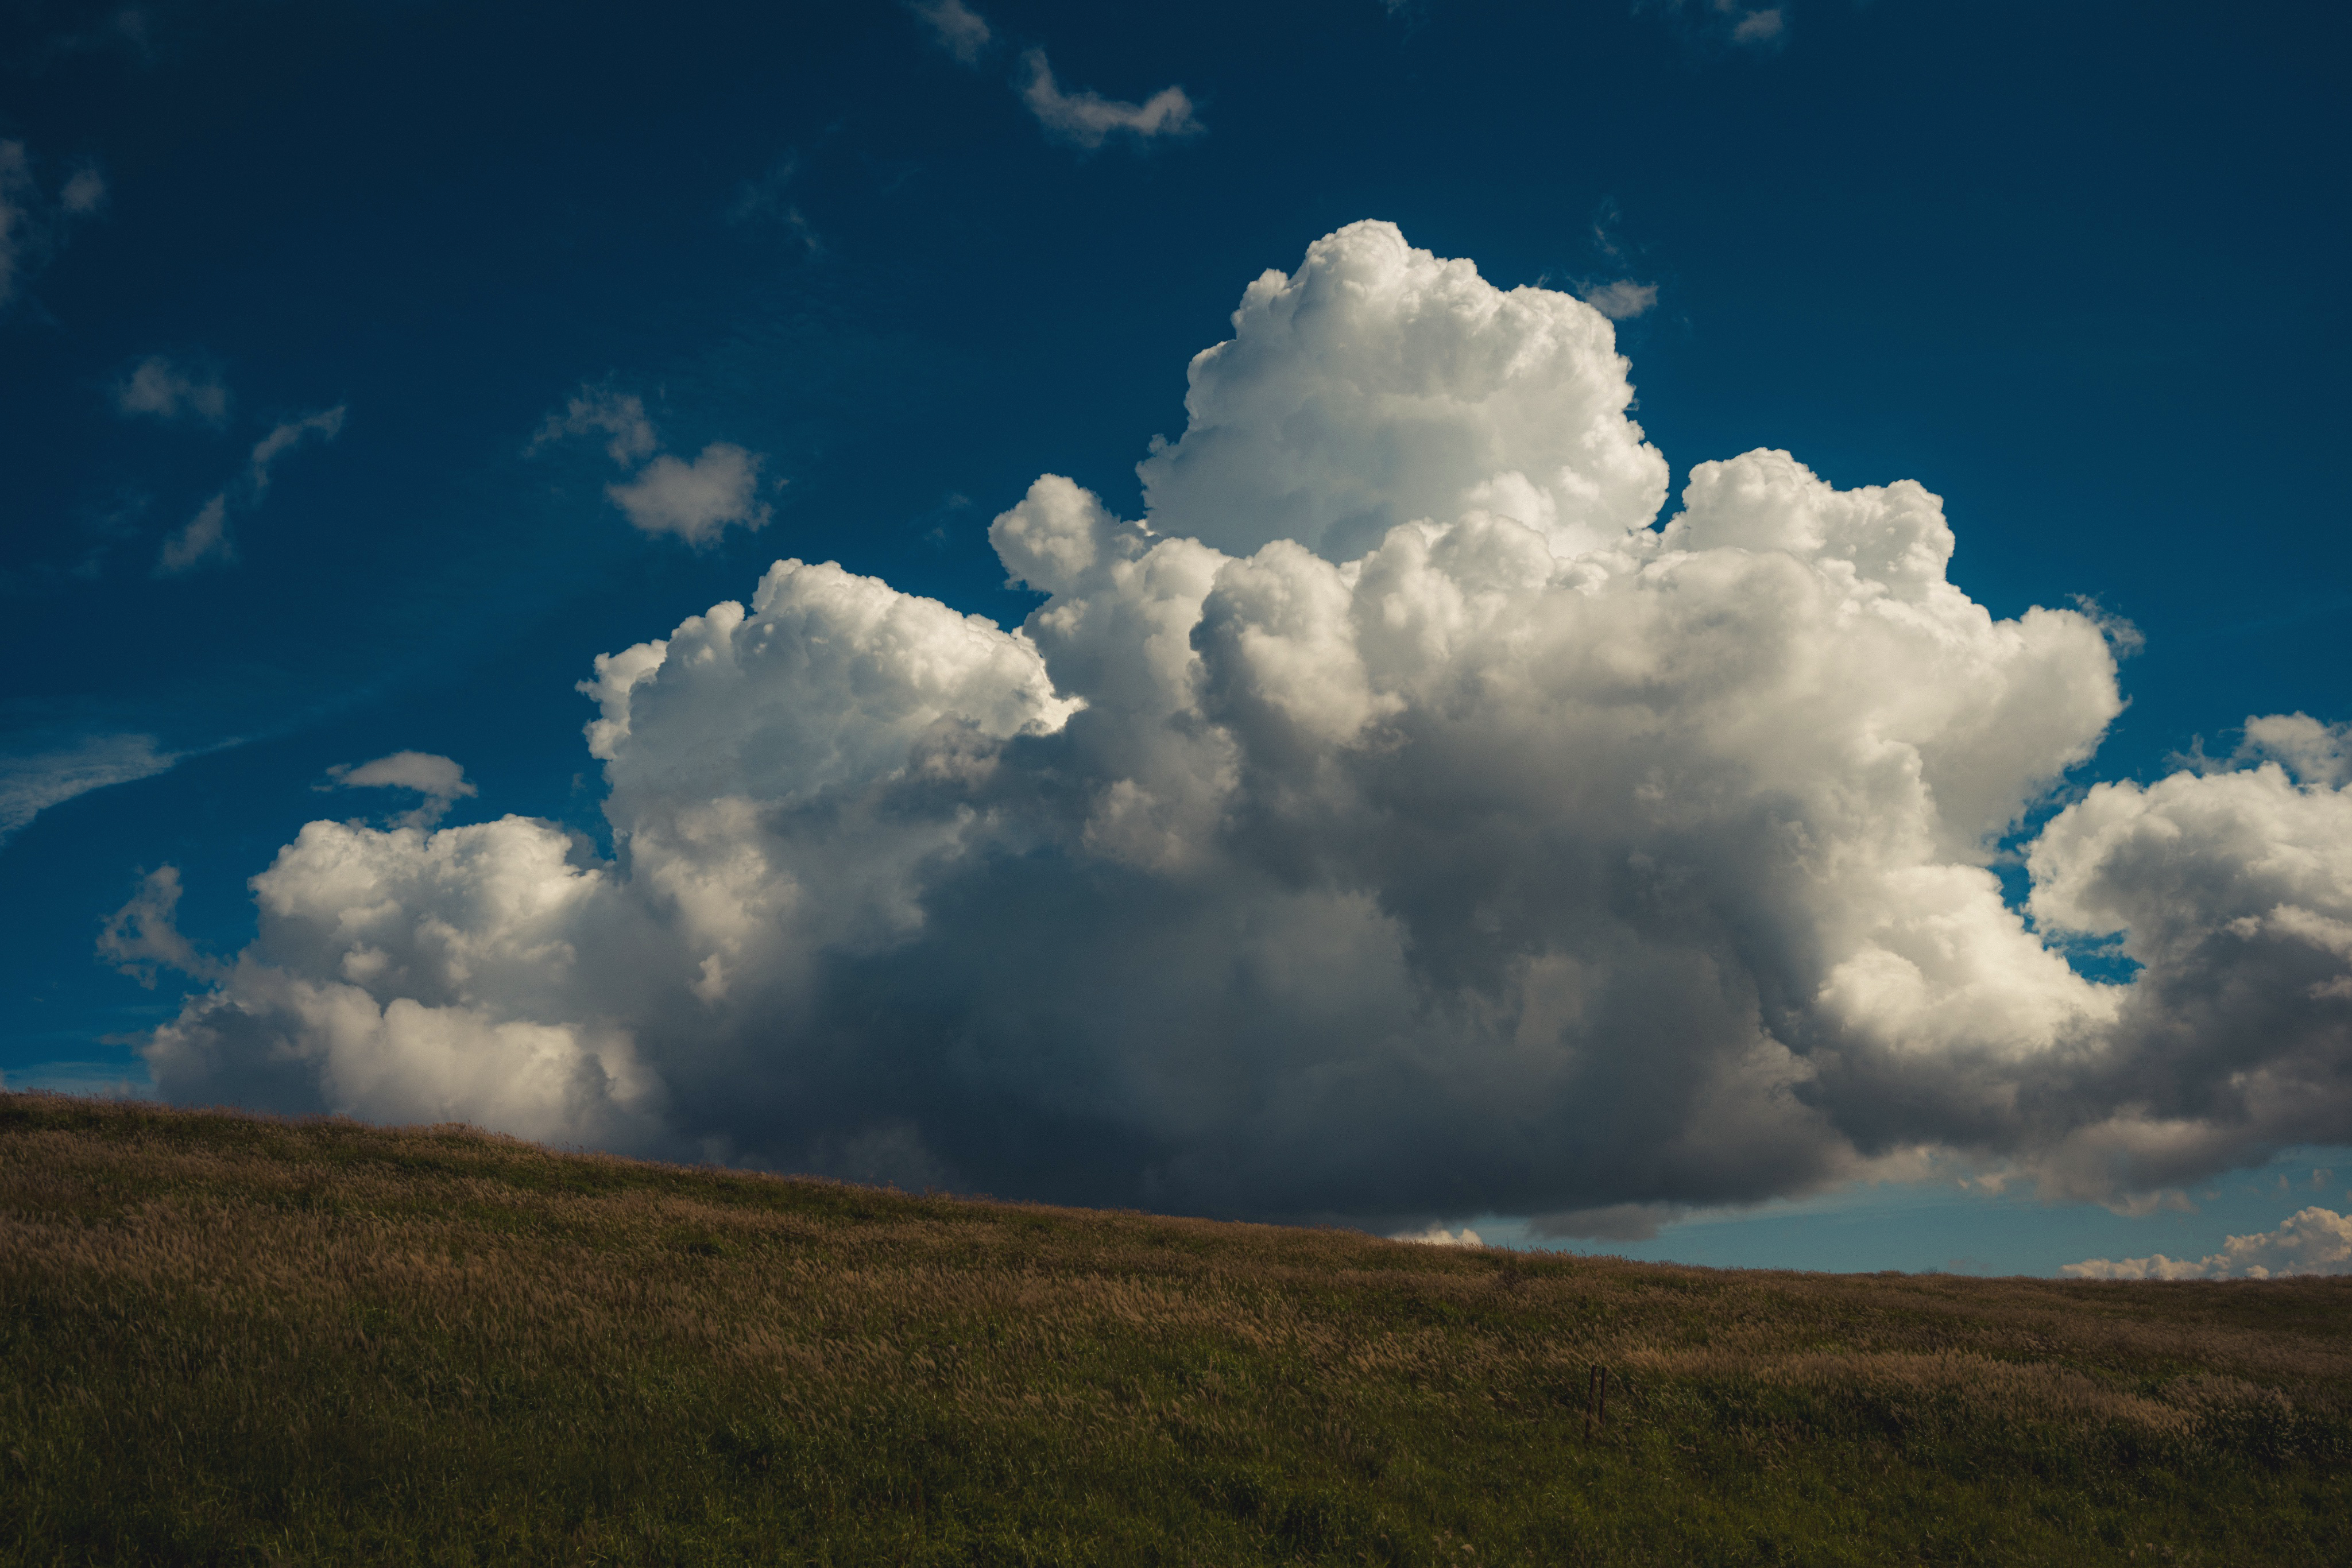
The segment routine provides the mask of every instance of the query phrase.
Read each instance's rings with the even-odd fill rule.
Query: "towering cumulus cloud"
[[[257,879],[260,937],[147,1049],[167,1093],[394,1118],[460,1117],[564,1140],[1097,1203],[1413,1227],[1500,1210],[1572,1234],[1620,1234],[1647,1213],[1804,1190],[1923,1148],[2116,1201],[2305,1139],[2352,1137],[2352,800],[2340,792],[2345,737],[2308,719],[2261,721],[2232,768],[2088,790],[2030,849],[2038,929],[2115,941],[2140,967],[2128,985],[2085,979],[2001,896],[1994,844],[2095,747],[2120,699],[2103,626],[2071,610],[1997,621],[1945,578],[1953,542],[1937,498],[1912,482],[1840,492],[1779,451],[1701,465],[1664,521],[1667,465],[1642,437],[1608,319],[1565,294],[1496,287],[1369,222],[1318,241],[1297,271],[1250,285],[1228,340],[1193,361],[1187,431],[1142,464],[1149,515],[1124,521],[1068,479],[1043,476],[991,528],[1008,573],[1047,597],[1014,632],[826,564],[779,561],[752,595],[595,663],[589,747],[606,768],[614,859],[524,818],[440,830],[315,821]]]

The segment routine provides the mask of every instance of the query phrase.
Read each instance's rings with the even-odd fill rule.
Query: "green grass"
[[[2133,1284],[1727,1271],[1393,1244],[1364,1236],[981,1202],[557,1153],[461,1128],[390,1129],[0,1093],[0,1563],[2352,1563],[2352,1281]],[[1611,1371],[1608,1425],[1586,1434],[1590,1368]]]

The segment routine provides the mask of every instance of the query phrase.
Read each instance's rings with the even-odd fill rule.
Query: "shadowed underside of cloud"
[[[314,821],[257,878],[259,938],[144,1050],[166,1094],[397,1120],[466,1118],[545,1139],[1101,1204],[1418,1228],[1486,1213],[1528,1214],[1554,1233],[1629,1237],[1685,1208],[1801,1192],[1919,1149],[2037,1179],[2049,1195],[2122,1199],[2295,1143],[2352,1139],[2352,803],[2331,771],[2345,737],[2311,721],[2257,720],[2242,766],[2091,788],[2031,845],[2032,912],[2041,931],[2109,936],[2143,967],[2129,986],[2085,980],[2001,898],[1993,845],[2098,743],[2121,705],[2105,629],[2069,609],[1997,620],[1946,579],[1953,541],[1937,497],[1910,481],[1842,492],[1779,451],[1699,465],[1664,522],[1668,467],[1627,414],[1633,395],[1607,318],[1567,294],[1496,287],[1380,224],[1358,224],[1248,287],[1231,338],[1192,361],[1186,431],[1141,464],[1149,516],[1126,522],[1070,480],[1044,476],[991,528],[1008,573],[1045,598],[1014,632],[828,564],[778,561],[753,592],[595,663],[589,747],[605,767],[613,860],[553,824],[512,817],[439,831]]]

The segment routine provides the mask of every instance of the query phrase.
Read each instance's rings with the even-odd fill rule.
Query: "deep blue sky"
[[[1084,150],[1047,138],[1014,91],[1012,51],[964,69],[898,5],[341,4],[16,5],[0,26],[0,138],[23,143],[37,193],[92,168],[108,193],[94,214],[50,214],[48,255],[26,255],[1,322],[0,750],[22,756],[98,732],[147,732],[188,758],[165,773],[65,800],[0,847],[0,1070],[13,1085],[140,1073],[118,1034],[152,1025],[176,1002],[94,961],[94,936],[148,867],[182,867],[190,934],[227,953],[253,929],[246,882],[322,804],[325,768],[406,747],[456,757],[481,789],[457,821],[522,811],[598,829],[596,773],[579,739],[589,662],[748,589],[772,558],[825,559],[1013,623],[1034,600],[1004,589],[984,528],[1042,470],[1070,474],[1133,514],[1146,440],[1181,430],[1185,361],[1221,337],[1243,285],[1347,221],[1378,216],[1500,283],[1654,281],[1656,307],[1621,328],[1648,434],[1675,466],[1781,445],[1842,486],[1915,477],[1945,497],[1959,544],[1952,578],[1999,615],[2088,595],[2146,635],[2096,776],[2149,778],[2194,744],[2226,752],[2249,713],[2352,717],[2343,655],[2352,593],[2344,486],[2347,152],[2344,14],[2319,6],[1792,1],[1769,47],[1736,46],[1705,8],[1578,3],[981,7],[1013,47],[1044,46],[1063,84],[1133,100],[1181,82],[1206,131],[1185,140]],[[589,444],[528,454],[533,432],[586,381],[638,390],[674,450],[723,439],[768,455],[775,521],[700,552],[634,532],[600,493],[611,471]],[[238,517],[236,566],[158,580],[154,556],[276,422],[343,405],[341,434],[283,457],[266,501]],[[112,389],[152,354],[215,370],[235,400],[223,427],[121,417]],[[1894,1257],[1899,1216],[1858,1250],[1792,1235],[1784,1261],[2049,1267],[2056,1258],[1970,1239],[1932,1258]]]

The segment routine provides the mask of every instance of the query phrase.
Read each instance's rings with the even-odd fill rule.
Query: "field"
[[[0,1563],[2326,1563],[2352,1560],[2352,1281],[2125,1283],[1725,1271],[1391,1243],[1364,1236],[975,1201],[554,1152],[462,1128],[393,1129],[0,1093]],[[1589,1424],[1593,1367],[1609,1373],[1605,1423]]]

